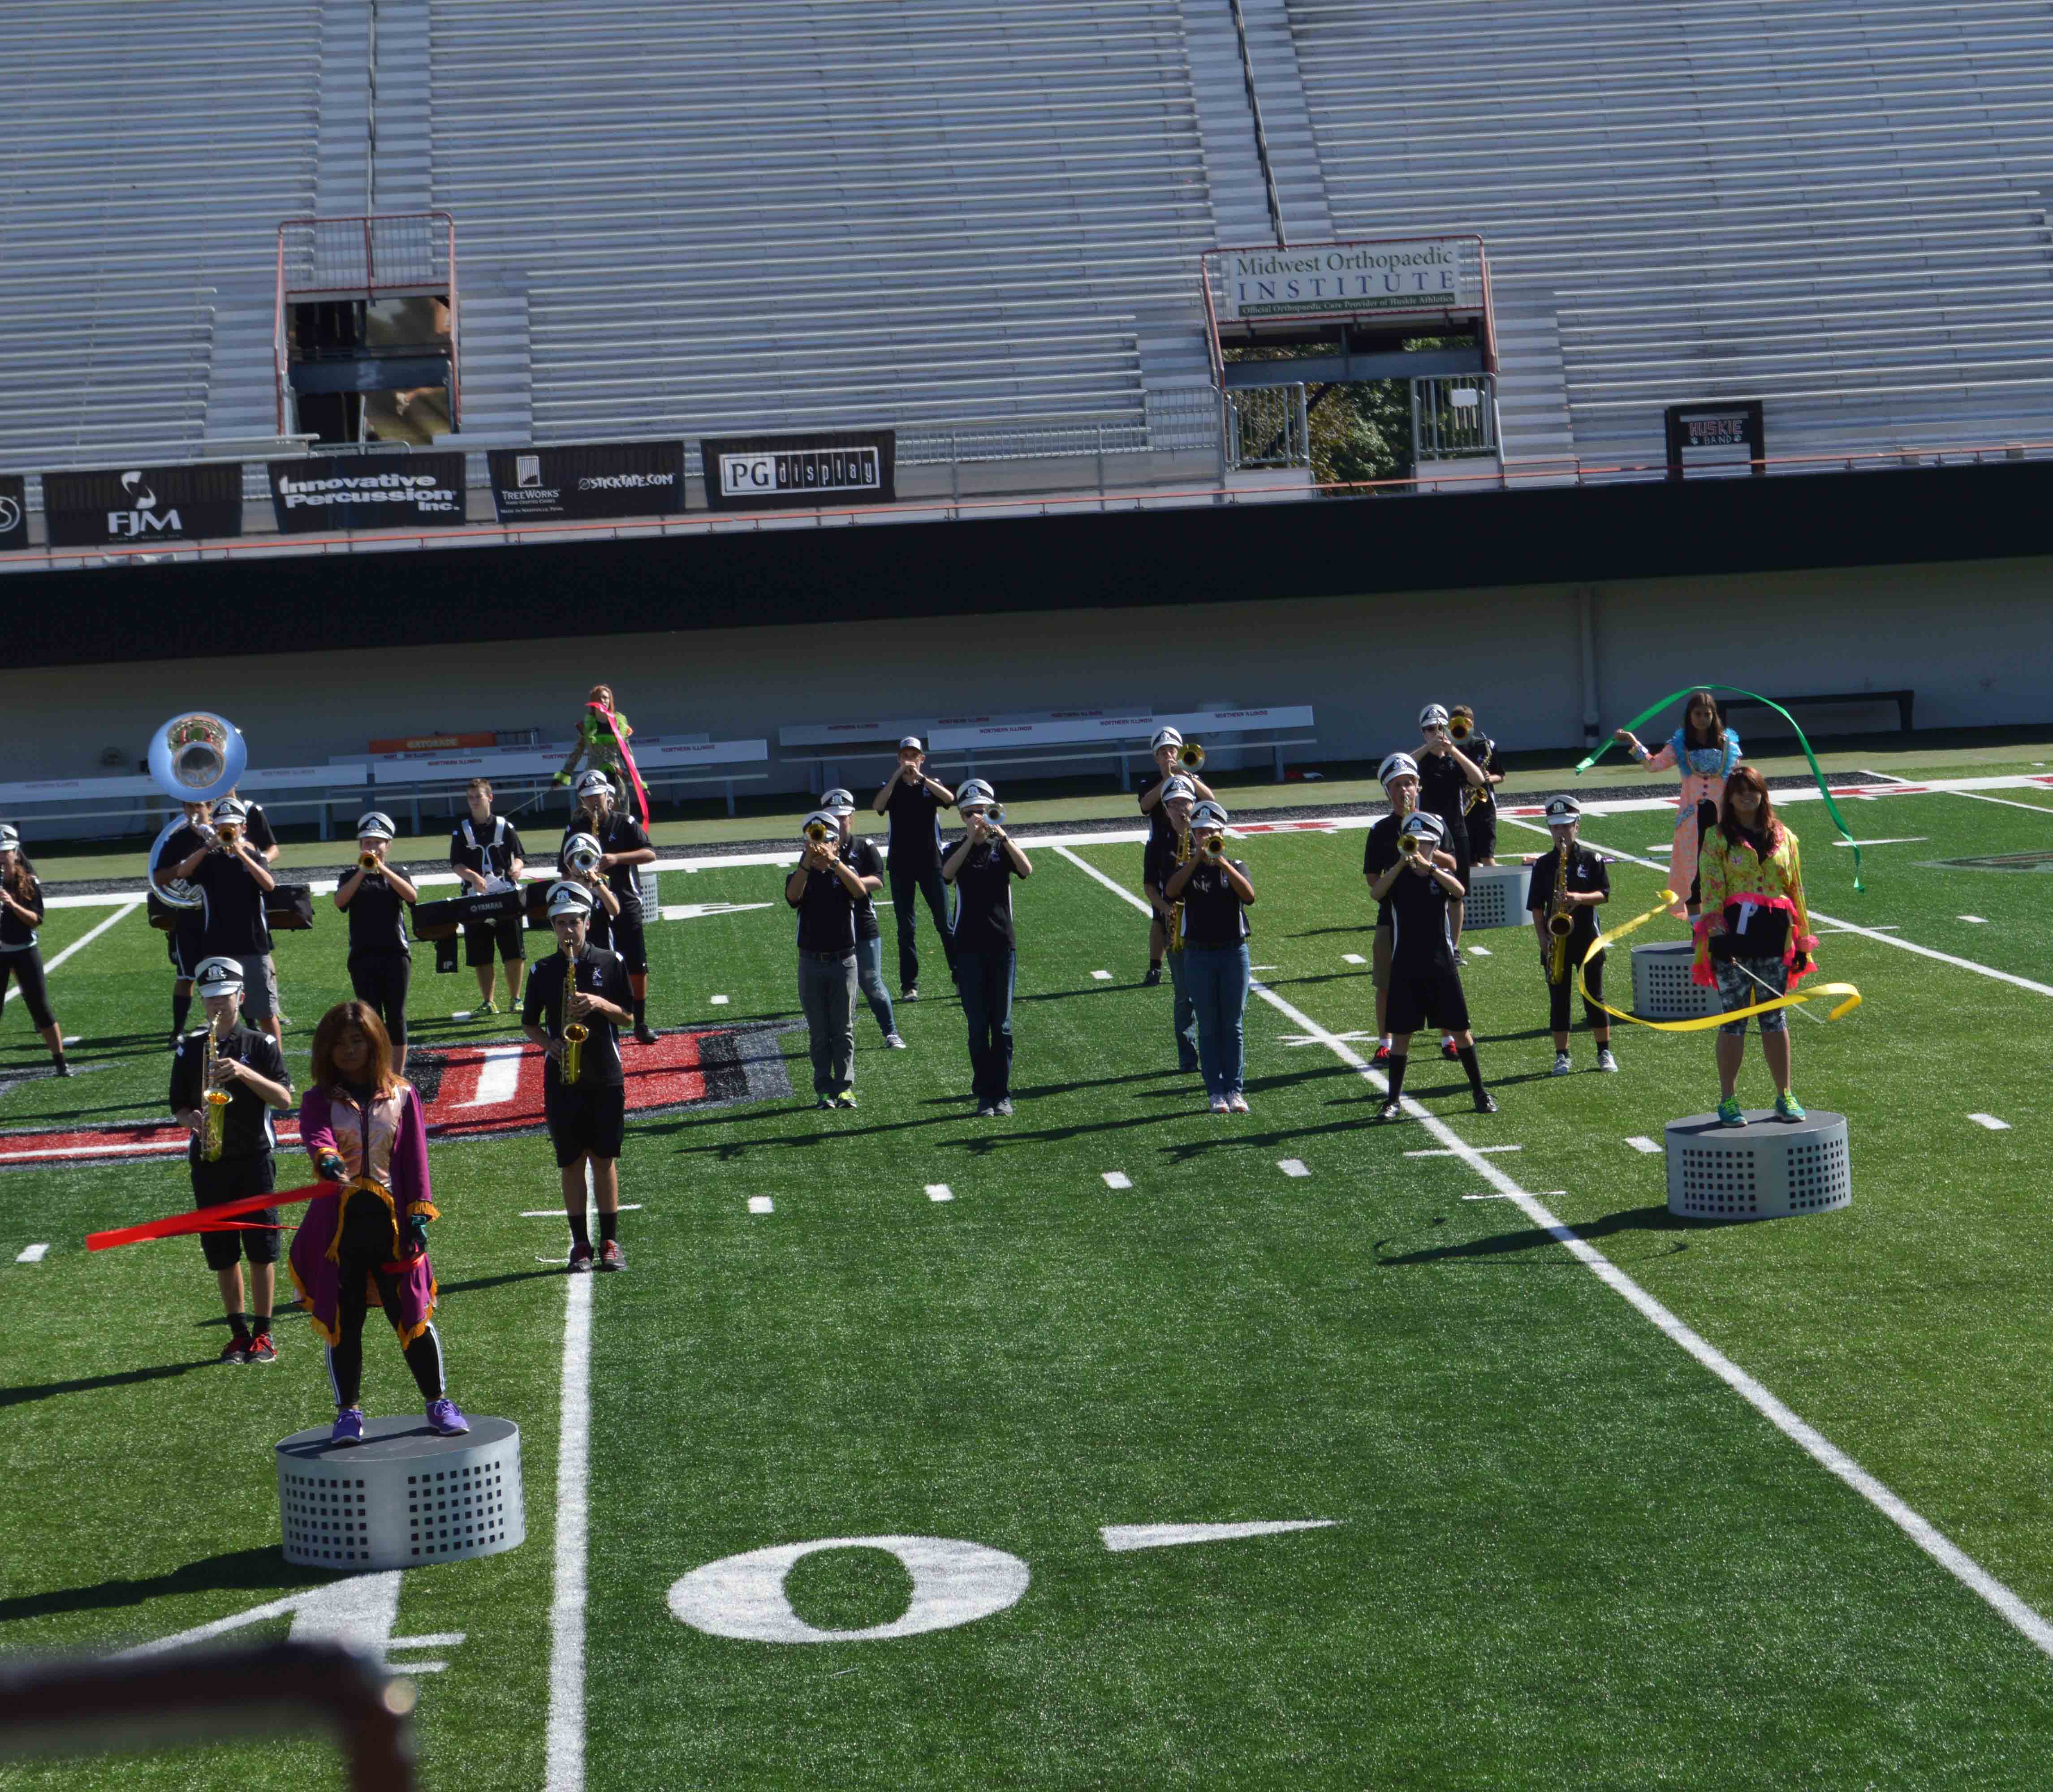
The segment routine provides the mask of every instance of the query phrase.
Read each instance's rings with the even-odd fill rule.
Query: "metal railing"
[[[1231,470],[1308,468],[1311,462],[1309,409],[1306,385],[1298,382],[1282,386],[1233,389],[1227,394],[1227,463]]]
[[[1411,380],[1413,466],[1450,459],[1494,455],[1498,449],[1494,382],[1489,374],[1473,374],[1419,377]]]
[[[1251,52],[1241,0],[1231,0],[1231,10],[1235,25],[1245,92],[1253,122],[1255,147],[1263,180],[1266,203],[1277,245],[1286,246],[1287,237],[1279,192],[1271,164]]]

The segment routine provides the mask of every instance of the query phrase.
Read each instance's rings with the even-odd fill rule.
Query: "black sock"
[[[183,1033],[185,1030],[193,1004],[193,998],[190,994],[182,995],[175,994],[172,998],[173,1030],[175,1033]]]
[[[237,1312],[229,1313],[227,1316],[232,1335],[236,1339],[246,1339],[249,1334],[245,1314]]]
[[[1158,971],[1161,969],[1163,960],[1160,956],[1154,956],[1150,959],[1150,970]]]
[[[1388,1082],[1388,1100],[1395,1101],[1400,1098],[1408,1060],[1407,1056],[1399,1054],[1393,1050],[1384,1070]]]
[[[599,1216],[600,1237],[603,1242],[617,1239],[618,1216],[617,1210],[613,1211],[600,1210]]]
[[[586,1213],[582,1209],[567,1215],[569,1226],[575,1245],[590,1250],[590,1242]]]
[[[638,1029],[646,1026],[646,997],[633,1000],[632,1010],[634,1024]]]
[[[1458,1059],[1467,1073],[1473,1092],[1478,1096],[1485,1092],[1474,1045],[1458,1048]]]
[[[272,1316],[268,1313],[253,1313],[250,1319],[250,1328],[253,1333],[269,1333],[272,1327]]]

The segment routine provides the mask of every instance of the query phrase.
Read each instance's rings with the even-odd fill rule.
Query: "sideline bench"
[[[410,806],[413,831],[422,831],[421,802],[460,798],[471,778],[481,776],[493,782],[495,798],[547,796],[571,747],[567,741],[545,751],[481,751],[463,754],[410,754],[373,759],[369,765],[373,784],[381,796],[389,791]],[[724,786],[728,814],[736,814],[734,786],[739,782],[767,780],[768,772],[713,769],[766,763],[768,754],[767,740],[699,741],[653,739],[634,750],[636,764],[647,789],[713,784]],[[566,790],[567,806],[575,798]]]
[[[1906,734],[1913,731],[1914,690],[1896,689],[1778,696],[1773,700],[1785,709],[1829,704],[1861,704],[1876,705],[1894,703],[1898,709],[1901,730]],[[1723,704],[1727,712],[1740,709],[1765,709],[1765,706],[1753,699],[1740,697],[1728,700]]]
[[[128,774],[0,784],[0,818],[13,823],[29,841],[40,824],[85,820],[102,822],[109,834],[155,833],[175,812],[177,806],[149,775]],[[332,837],[335,808],[345,808],[366,794],[369,774],[365,763],[245,770],[236,788],[241,797],[258,801],[270,815],[288,810],[311,809],[317,810],[322,840]],[[320,793],[277,800],[269,793],[294,791]],[[77,837],[76,829],[42,837]]]

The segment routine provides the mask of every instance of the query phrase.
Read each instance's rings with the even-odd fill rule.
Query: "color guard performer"
[[[43,890],[22,849],[18,832],[12,825],[0,825],[0,1002],[3,1002],[9,979],[17,982],[31,1021],[50,1052],[57,1076],[67,1078],[73,1074],[65,1056],[61,1029],[49,1006],[37,932],[46,912]]]
[[[1545,810],[1553,849],[1533,862],[1529,884],[1528,907],[1533,916],[1549,993],[1549,1018],[1556,1054],[1552,1075],[1570,1074],[1571,998],[1587,954],[1598,932],[1597,910],[1611,896],[1607,864],[1577,838],[1581,809],[1574,798],[1564,795],[1550,799]],[[1603,961],[1600,957],[1581,971],[1590,992],[1584,1004],[1596,1048],[1596,1069],[1613,1073],[1619,1068],[1610,1046],[1610,1017],[1601,1009]]]
[[[1626,747],[1643,770],[1652,773],[1677,767],[1682,771],[1666,885],[1678,898],[1669,912],[1676,918],[1696,922],[1700,913],[1698,858],[1705,834],[1718,825],[1726,782],[1740,764],[1742,752],[1739,737],[1725,727],[1714,694],[1701,688],[1686,699],[1684,723],[1658,750],[1651,752],[1627,729],[1615,730],[1614,739]]]
[[[1215,801],[1215,792],[1197,775],[1195,768],[1186,769],[1182,759],[1186,744],[1179,730],[1171,726],[1158,730],[1150,743],[1156,771],[1141,786],[1138,797],[1140,810],[1149,819],[1150,835],[1144,851],[1144,886],[1145,882],[1148,851],[1168,847],[1172,841],[1175,830],[1160,808],[1165,787],[1172,778],[1180,778],[1190,786],[1194,801]],[[1160,985],[1167,937],[1159,912],[1151,923],[1148,943],[1149,967],[1143,982],[1148,986]],[[1202,764],[1202,754],[1194,755]]]
[[[658,1042],[646,1018],[649,962],[638,872],[641,866],[654,863],[657,855],[641,822],[616,804],[614,786],[603,771],[588,769],[576,781],[580,812],[564,830],[566,844],[573,833],[587,833],[596,840],[603,853],[598,867],[618,900],[618,911],[612,923],[613,947],[626,962],[633,994],[634,1039],[644,1046]]]

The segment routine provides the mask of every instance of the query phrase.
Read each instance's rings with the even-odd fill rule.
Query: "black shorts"
[[[1451,1033],[1467,1030],[1470,1022],[1458,974],[1450,970],[1416,974],[1394,967],[1387,996],[1386,1028],[1393,1035],[1411,1034],[1429,1025]]]
[[[44,968],[38,948],[33,946],[0,953],[0,1002],[3,1002],[10,978],[18,984],[21,996],[33,1025],[39,1031],[50,1028],[55,1021],[48,1002]]]
[[[403,1046],[406,1041],[406,1006],[411,967],[410,955],[396,953],[351,954],[347,964],[354,994],[379,1016],[395,1047]]]
[[[198,931],[174,928],[167,933],[167,953],[176,980],[190,982],[194,977],[198,966],[205,956],[201,947],[201,935]]]
[[[1497,836],[1497,814],[1494,808],[1479,808],[1466,817],[1466,841],[1470,865],[1495,857]]]
[[[243,1255],[253,1265],[277,1263],[281,1251],[279,1210],[269,1207],[240,1216],[239,1228],[200,1233],[198,1236],[207,1267],[218,1271],[234,1267]],[[202,1159],[189,1163],[196,1207],[203,1208],[253,1195],[270,1194],[275,1190],[274,1158],[268,1152],[256,1157],[209,1163]]]
[[[622,896],[620,914],[610,920],[610,949],[620,955],[630,974],[646,974],[650,968],[639,905],[633,898]]]
[[[585,1154],[600,1159],[617,1159],[622,1154],[624,1140],[624,1087],[618,1085],[566,1088],[552,1077],[545,1090],[545,1117],[559,1168],[570,1168]]]
[[[504,916],[496,920],[466,923],[463,927],[464,963],[471,968],[493,964],[496,951],[498,959],[510,963],[525,959],[524,923],[520,916]]]

